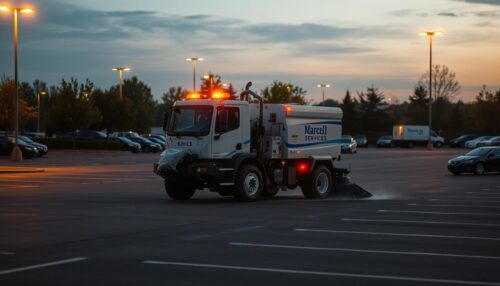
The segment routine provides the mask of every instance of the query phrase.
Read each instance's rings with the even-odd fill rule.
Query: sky
[[[373,84],[394,102],[401,102],[407,99],[421,75],[428,70],[429,60],[428,38],[418,36],[418,31],[442,29],[446,34],[434,40],[434,64],[445,64],[456,73],[463,90],[456,100],[471,101],[484,83],[491,89],[500,89],[500,0],[350,0],[255,0],[251,1],[145,0],[88,0],[84,1],[70,0],[7,0],[0,4],[35,7],[36,13],[32,15],[21,15],[19,21],[19,77],[21,81],[43,80],[52,85],[73,77],[83,81],[88,78],[101,88],[106,89],[118,82],[117,74],[110,69],[116,66],[127,66],[133,69],[124,76],[137,76],[149,85],[158,100],[169,87],[176,86],[192,89],[192,68],[186,57],[202,57],[206,60],[198,64],[197,79],[209,72],[221,75],[224,82],[232,83],[238,91],[249,81],[253,81],[255,90],[259,90],[277,80],[301,86],[308,91],[307,98],[316,102],[321,100],[321,90],[316,86],[320,83],[333,84],[326,91],[326,97],[340,101],[348,88],[351,92],[360,91]],[[0,74],[13,76],[12,15],[0,13]]]

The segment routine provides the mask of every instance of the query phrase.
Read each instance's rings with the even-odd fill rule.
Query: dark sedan
[[[161,145],[153,142],[145,138],[138,136],[136,136],[134,137],[127,138],[130,139],[132,141],[140,144],[144,152],[153,152],[155,153],[163,151]]]
[[[455,175],[459,175],[463,172],[469,172],[473,173],[477,175],[481,175],[487,172],[500,172],[500,147],[481,147],[473,150],[462,156],[459,156],[449,160],[448,163],[448,170]]]
[[[39,157],[48,153],[48,149],[47,145],[36,142],[27,136],[19,136],[18,138],[25,142],[29,145],[35,146],[39,151]]]
[[[450,140],[449,143],[450,147],[465,147],[465,142],[472,140],[478,137],[479,137],[479,135],[467,134],[466,135],[462,135],[456,138]]]
[[[0,136],[0,156],[11,156],[12,151],[15,145],[15,139],[11,137],[4,136]],[[22,140],[18,140],[18,145],[22,152],[24,158],[31,158],[38,155],[39,153],[38,149],[35,146],[29,145],[23,141]]]
[[[122,149],[130,151],[133,153],[137,153],[141,151],[142,149],[141,144],[134,142],[131,140],[127,138],[123,137],[110,137],[109,140],[115,142],[120,143],[122,147]]]
[[[356,142],[358,147],[367,147],[368,145],[368,141],[366,136],[362,135],[353,135],[354,139]]]

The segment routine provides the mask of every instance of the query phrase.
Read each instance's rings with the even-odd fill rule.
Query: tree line
[[[171,111],[174,102],[186,97],[189,92],[181,87],[172,87],[164,92],[160,101],[155,100],[149,86],[136,77],[123,80],[123,100],[119,96],[119,88],[117,84],[107,89],[98,88],[89,80],[80,83],[77,79],[62,80],[58,85],[48,87],[43,81],[37,80],[32,83],[22,82],[19,87],[20,101],[20,130],[25,131],[36,131],[38,115],[40,113],[41,129],[49,135],[65,133],[78,130],[103,130],[108,132],[133,130],[142,133],[149,133],[152,126],[162,126],[165,113]],[[424,74],[417,82],[413,91],[403,103],[396,104],[389,101],[381,90],[373,85],[354,94],[347,90],[343,99],[339,102],[329,98],[317,105],[342,107],[343,113],[343,130],[345,134],[364,134],[371,138],[382,135],[390,135],[394,124],[428,125],[428,74]],[[455,99],[461,88],[454,73],[447,66],[434,65],[433,70],[433,129],[448,138],[463,133],[471,133],[500,135],[500,90],[492,91],[485,86],[479,91],[473,102],[466,103]],[[266,103],[278,103],[313,104],[307,97],[307,91],[301,87],[288,83],[275,81],[260,91]],[[14,81],[4,76],[0,81],[0,130],[14,130]],[[234,99],[238,96],[232,85],[224,85],[220,75],[214,75],[208,78],[203,78],[200,84],[199,93],[207,94],[212,90],[221,90]],[[38,98],[39,94],[41,107],[38,111]]]

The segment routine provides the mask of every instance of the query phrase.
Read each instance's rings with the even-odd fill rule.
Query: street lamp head
[[[11,8],[10,8],[6,6],[0,6],[0,11],[5,12],[11,12]]]
[[[200,57],[189,57],[191,58],[186,58],[186,61],[190,61],[194,62],[199,61],[203,61],[204,59]]]
[[[329,84],[318,84],[317,87],[320,88],[328,88],[332,86]]]
[[[422,36],[431,36],[429,37],[442,35],[445,33],[442,31],[427,31],[423,32],[419,32],[419,35]]]
[[[46,95],[48,93],[44,91],[43,91],[39,93],[42,95]]]
[[[130,71],[131,69],[127,67],[116,67],[111,70],[115,71]]]
[[[34,12],[34,10],[30,8],[21,8],[18,10],[22,13],[26,14],[30,14]]]

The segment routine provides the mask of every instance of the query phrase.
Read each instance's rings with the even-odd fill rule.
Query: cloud
[[[481,4],[496,5],[500,5],[500,0],[454,0],[456,1],[465,2],[473,4]]]
[[[441,12],[437,14],[438,16],[453,17],[459,17],[459,15],[455,13],[451,12]]]

